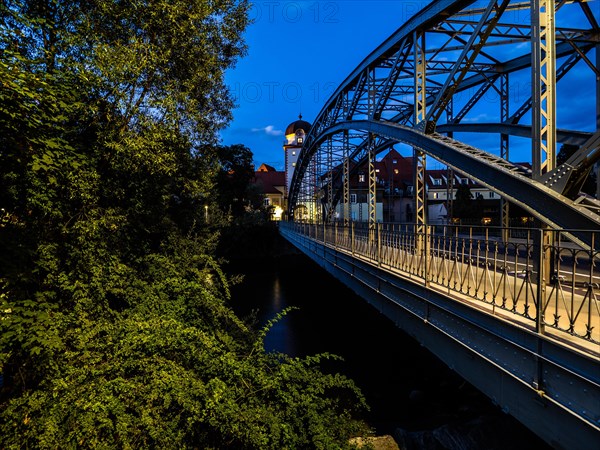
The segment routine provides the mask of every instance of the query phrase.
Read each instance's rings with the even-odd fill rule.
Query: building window
[[[296,163],[294,161],[292,164],[292,167],[295,167]]]
[[[357,194],[350,194],[350,202],[352,203],[356,203],[357,201]]]
[[[292,151],[292,156],[296,156],[296,151],[294,151],[296,150]]]
[[[461,178],[460,180],[462,185],[468,185],[469,181],[469,179],[467,178]]]
[[[297,142],[299,143],[297,144],[301,144],[303,143],[303,139],[302,137],[298,137]]]
[[[438,178],[432,178],[432,181],[433,185],[437,186],[441,186],[442,184],[442,179]]]
[[[394,174],[397,174],[395,175],[399,174],[399,170],[398,169],[394,169]]]
[[[495,193],[490,191],[489,194],[489,198],[495,198]]]
[[[438,193],[436,192],[434,193],[432,193],[433,200],[434,199],[438,199]]]
[[[267,196],[265,199],[264,197],[263,204],[265,206],[270,206],[270,200]]]
[[[395,159],[393,159],[392,162],[393,164],[397,164],[397,160]]]
[[[364,183],[365,181],[365,174],[363,173],[359,173],[358,177],[358,181],[361,183]]]

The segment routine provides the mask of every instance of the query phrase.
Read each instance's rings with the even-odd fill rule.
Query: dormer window
[[[300,135],[297,139],[298,144],[302,144],[303,142],[303,137],[300,137]]]

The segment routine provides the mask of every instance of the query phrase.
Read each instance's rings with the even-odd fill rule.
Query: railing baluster
[[[599,251],[595,249],[596,233],[592,233],[592,248],[581,248],[569,239],[567,230],[534,229],[521,230],[511,229],[492,232],[486,227],[481,234],[478,228],[470,227],[461,234],[461,226],[445,226],[439,231],[429,225],[419,234],[413,224],[389,224],[377,223],[371,228],[352,222],[340,228],[338,223],[328,224],[308,222],[279,226],[283,233],[294,233],[305,240],[313,251],[319,248],[315,243],[322,242],[324,253],[326,246],[360,259],[384,270],[391,270],[399,276],[409,279],[417,277],[427,287],[443,287],[448,297],[461,301],[483,302],[491,306],[491,313],[501,310],[527,320],[531,328],[543,335],[551,328],[594,343],[600,343],[600,308],[597,297],[596,267]],[[511,239],[505,243],[496,238],[497,233],[510,235]],[[547,271],[551,266],[554,270],[552,274]],[[568,291],[564,283],[571,283]],[[571,263],[564,261],[570,257]]]

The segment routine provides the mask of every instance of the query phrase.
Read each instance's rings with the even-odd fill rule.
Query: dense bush
[[[15,0],[0,3],[0,247],[0,368],[4,381],[0,396],[0,448],[341,448],[350,436],[369,432],[357,418],[366,404],[350,379],[320,372],[319,363],[328,354],[301,359],[265,353],[261,333],[239,320],[227,305],[230,283],[214,256],[227,215],[216,203],[215,188],[221,168],[217,131],[228,123],[232,104],[222,76],[245,51],[241,35],[247,24],[247,2],[230,0],[204,1],[171,0],[93,1]]]

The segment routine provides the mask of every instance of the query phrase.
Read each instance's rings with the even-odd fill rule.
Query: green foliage
[[[148,284],[140,285],[147,293],[137,306],[110,320],[79,319],[70,323],[66,318],[40,323],[48,329],[41,336],[52,336],[52,341],[35,343],[53,364],[47,364],[39,385],[7,400],[1,413],[0,432],[5,448],[18,448],[24,445],[36,448],[74,447],[83,448],[196,448],[200,446],[207,448],[343,448],[349,436],[369,434],[363,423],[353,418],[366,408],[363,397],[352,382],[339,374],[324,374],[319,369],[320,360],[331,355],[319,355],[302,359],[265,353],[262,338],[280,315],[258,334],[252,333],[218,298],[219,289],[204,281],[207,276],[219,274],[205,268],[212,262],[199,259],[194,269],[177,278],[190,255],[168,259],[157,255],[150,258],[153,267],[145,273],[162,277],[147,280]],[[29,317],[13,306],[2,322],[3,336],[36,336],[22,330]],[[33,348],[31,354],[41,354]]]
[[[473,196],[468,185],[460,183],[456,189],[456,196],[453,205],[453,213],[454,217],[461,218],[473,218],[475,213],[474,209],[473,200]]]
[[[228,146],[218,146],[217,153],[220,164],[220,169],[217,175],[218,203],[221,208],[226,212],[230,213],[233,217],[238,219],[243,217],[248,211],[255,211],[261,208],[262,204],[262,195],[252,189],[252,180],[254,176],[254,170],[252,154],[249,148],[239,144]]]
[[[0,448],[344,448],[350,436],[369,432],[356,418],[366,406],[357,386],[341,375],[321,373],[319,363],[329,355],[298,359],[264,352],[260,333],[239,319],[227,305],[230,283],[214,256],[227,212],[218,210],[220,166],[230,160],[244,185],[251,154],[242,145],[227,156],[216,146],[218,130],[229,121],[232,102],[224,83],[224,72],[246,50],[241,37],[248,20],[246,1],[135,0],[126,2],[103,0],[62,2],[54,0],[11,0],[0,3],[0,247],[0,368],[5,382],[0,394]]]

